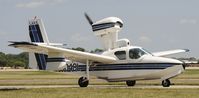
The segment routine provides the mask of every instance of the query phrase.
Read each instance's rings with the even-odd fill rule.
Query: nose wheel
[[[136,83],[136,81],[134,80],[127,80],[126,82],[127,86],[134,86]]]
[[[79,86],[82,87],[87,87],[89,83],[89,79],[88,81],[87,77],[80,77],[78,81]]]
[[[165,87],[169,87],[170,85],[171,84],[169,79],[164,80],[162,82],[162,86]]]

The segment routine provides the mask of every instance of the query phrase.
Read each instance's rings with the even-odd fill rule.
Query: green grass
[[[199,69],[187,69],[185,72],[185,74],[190,74],[188,75],[195,74],[199,74]]]
[[[145,89],[139,88],[102,88],[94,87],[81,88],[77,87],[79,88],[44,88],[30,89],[8,90],[0,90],[0,98],[199,98],[199,89],[183,89],[163,88],[158,89],[150,88],[143,88]],[[4,71],[0,71],[0,86],[5,85],[69,85],[73,84],[77,85],[77,83],[79,76],[75,75],[59,73],[59,72],[37,71],[26,71],[22,72],[18,71],[16,72],[12,71],[10,72]],[[172,79],[170,81],[176,85],[199,85],[199,70],[191,69],[190,70],[186,70],[184,73],[179,76]],[[115,82],[109,83],[105,81],[100,79],[96,79],[95,77],[91,77],[90,84],[95,85],[124,85],[124,87],[125,87],[125,82]],[[160,85],[162,81],[156,80],[152,80],[148,81],[137,81],[137,85]]]
[[[4,80],[15,79],[72,79],[76,78],[74,79],[79,78],[74,75],[66,75],[62,73],[55,72],[45,71],[15,71],[17,72],[13,71],[1,71],[0,74],[0,80]]]
[[[66,74],[58,72],[40,71],[9,71],[11,72],[4,71],[0,71],[0,85],[70,85],[72,84],[77,85],[78,78],[81,76]],[[171,82],[176,85],[199,85],[199,69],[190,69],[188,70],[187,70],[182,74],[177,77],[171,79]],[[125,82],[110,82],[112,83],[107,82],[104,80],[98,79],[95,77],[91,77],[90,84],[95,85],[125,85]],[[161,81],[157,80],[151,80],[149,81],[137,81],[137,85],[160,85],[161,83]]]
[[[51,88],[45,89],[47,88],[37,89],[24,89],[20,90],[4,91],[0,91],[0,97],[3,98],[199,98],[199,89],[147,89],[129,88],[93,88],[87,87],[89,88]]]

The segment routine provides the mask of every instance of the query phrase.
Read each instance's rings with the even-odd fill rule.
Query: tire
[[[169,87],[170,85],[171,84],[169,79],[164,80],[162,82],[162,86],[165,87]]]
[[[89,83],[89,79],[88,81],[87,77],[80,77],[78,81],[79,86],[82,87],[87,87]]]
[[[134,86],[136,83],[136,81],[134,80],[127,80],[126,82],[127,86]]]

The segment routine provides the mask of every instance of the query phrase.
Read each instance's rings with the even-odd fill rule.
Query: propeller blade
[[[85,17],[91,26],[93,23],[93,22],[90,17],[89,17],[87,13],[84,13]]]

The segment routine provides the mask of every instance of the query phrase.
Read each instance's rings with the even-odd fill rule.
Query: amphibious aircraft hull
[[[164,63],[160,64],[150,64],[144,63],[146,64],[116,64],[100,65],[90,66],[90,74],[91,76],[95,76],[99,78],[104,79],[110,82],[124,81],[131,80],[147,80],[158,79],[162,80],[171,78],[176,76],[180,74],[184,71],[184,67],[182,65],[178,64],[168,64]],[[63,71],[69,73],[73,74],[77,74],[81,75],[85,74],[86,66],[86,65],[75,65],[70,66],[70,65],[66,67],[68,68],[64,68]]]

